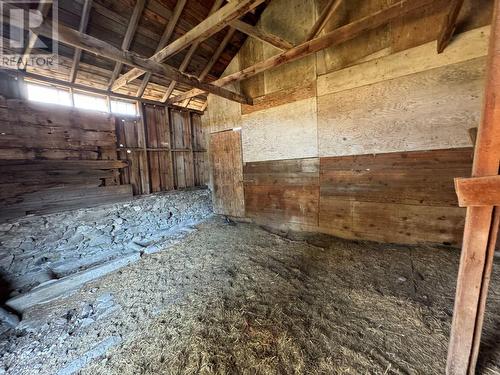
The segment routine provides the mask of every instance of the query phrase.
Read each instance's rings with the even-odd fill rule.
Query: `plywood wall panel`
[[[310,98],[246,115],[242,116],[243,161],[245,162],[315,157],[318,155],[317,134],[316,98]]]
[[[294,45],[297,45],[304,42],[307,35],[315,22],[315,0],[297,0],[293,1],[285,0],[274,0],[268,4],[260,19],[259,26],[264,30],[270,33],[278,36],[288,41]],[[306,85],[316,80],[316,58],[315,54],[285,65],[277,69],[272,69],[264,72],[265,90],[265,94],[271,93],[285,89]],[[263,57],[268,58],[282,52],[267,44],[263,44]]]
[[[331,47],[317,53],[317,71],[319,75],[338,70],[354,64],[359,60],[367,56],[384,49],[390,47],[391,39],[390,25],[385,25],[374,30],[368,31],[357,37],[340,45]],[[391,0],[374,0],[370,1],[358,0],[344,1],[339,11],[339,15],[337,19],[333,19],[325,26],[325,32],[330,31],[340,26],[377,12],[391,4]],[[325,4],[325,0],[320,0],[318,11],[324,8],[320,4]]]
[[[318,98],[318,125],[319,151],[321,156],[336,156],[447,148],[472,146],[467,130],[479,123],[484,78],[485,58],[479,58],[473,60],[443,67],[330,95],[325,95]]]
[[[208,112],[209,122],[209,133],[222,131],[240,127],[241,109],[240,104],[214,95],[208,95],[208,106],[210,109]],[[225,76],[240,70],[240,62],[239,64],[240,57],[237,55],[231,62],[226,69],[223,76]],[[240,90],[240,83],[230,84],[224,87],[228,89],[237,92]]]
[[[344,69],[323,75],[318,77],[318,96],[326,95],[405,76],[441,67],[482,57],[487,56],[490,27],[486,26],[458,35],[452,44],[448,46],[443,53],[437,55],[435,41],[401,52],[378,58]]]

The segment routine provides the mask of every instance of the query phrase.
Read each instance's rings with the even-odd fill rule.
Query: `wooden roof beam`
[[[166,46],[170,39],[180,16],[185,6],[187,0],[179,0],[175,7],[171,18],[168,22],[166,27],[158,44],[155,53],[156,53]],[[143,94],[149,82],[151,77],[151,73],[147,72],[141,83],[141,84],[137,92],[137,97],[142,97]],[[115,91],[117,89],[122,86],[115,85],[111,88]]]
[[[202,41],[200,40],[191,45],[189,50],[181,64],[179,68],[180,72],[185,72],[185,71],[189,65],[194,54],[198,48]],[[172,80],[163,97],[161,102],[165,102],[170,96],[175,88],[177,82]],[[222,6],[224,0],[216,0],[214,4],[210,10],[208,16],[212,15],[215,12]]]
[[[92,6],[92,0],[85,0],[82,11],[82,17],[80,21],[79,30],[82,33],[86,31],[89,20],[91,10]],[[74,56],[73,58],[72,65],[69,77],[69,81],[74,84],[76,77],[81,57],[82,51],[80,48],[76,48],[74,52]]]
[[[198,77],[199,81],[204,81],[207,75],[208,75],[215,64],[219,59],[224,50],[231,40],[237,30],[231,27],[230,27],[226,35],[223,40],[219,45],[216,50],[212,55],[210,59],[205,67]],[[189,105],[190,99],[191,98],[187,98],[182,104],[181,106],[186,107]]]
[[[210,16],[185,34],[156,53],[150,59],[155,62],[162,62],[171,56],[174,55],[197,41],[201,41],[208,38],[224,28],[232,21],[240,17],[249,11],[255,8],[266,0],[241,0],[229,3]],[[116,80],[113,91],[131,82],[142,75],[144,71],[140,69],[133,69]]]
[[[289,42],[275,35],[266,32],[259,29],[258,28],[240,20],[235,20],[230,23],[232,27],[247,35],[255,38],[274,47],[283,51],[293,48],[293,45]]]
[[[465,0],[452,0],[450,6],[450,10],[446,17],[438,38],[437,43],[437,52],[442,53],[449,43],[454,33],[456,27],[456,23],[462,7]]]
[[[308,34],[305,40],[308,41],[313,39],[318,36],[325,26],[326,24],[331,18],[339,8],[343,1],[341,0],[329,0],[329,2],[320,15]]]
[[[265,71],[305,57],[334,45],[338,45],[354,38],[366,31],[372,30],[388,23],[393,20],[419,8],[432,4],[434,0],[403,0],[382,10],[346,25],[338,28],[319,37],[303,43],[285,52],[283,52],[242,70],[212,82],[213,85],[222,86],[249,78]],[[198,89],[194,89],[171,99],[166,103],[176,103],[199,95],[204,92]]]
[[[196,78],[183,73],[168,65],[159,63],[146,58],[136,53],[129,51],[124,51],[96,38],[59,24],[58,41],[65,44],[70,45],[95,54],[99,56],[131,66],[135,68],[172,79],[184,84],[210,92],[214,94],[239,103],[252,104],[251,100],[240,94],[206,83],[202,83]],[[45,21],[39,27],[33,28],[33,32],[48,37],[52,37],[51,31],[53,27],[51,21]]]
[[[121,50],[129,50],[131,44],[134,36],[136,32],[140,19],[145,6],[145,0],[137,0],[137,1],[130,19],[124,38],[121,45]],[[113,83],[119,75],[122,69],[123,64],[118,61],[115,65],[112,75],[108,84],[108,88],[112,87]]]

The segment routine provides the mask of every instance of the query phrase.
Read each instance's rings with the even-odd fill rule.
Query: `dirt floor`
[[[11,331],[0,337],[0,362],[7,374],[69,374],[81,370],[82,374],[401,374],[443,374],[452,312],[459,253],[456,249],[424,246],[414,247],[347,241],[325,236],[283,238],[250,224],[232,224],[215,217],[206,222],[179,244],[159,253],[143,257],[140,261],[87,286],[69,297],[32,310],[25,314],[22,330]],[[500,264],[495,264],[478,374],[500,374]]]

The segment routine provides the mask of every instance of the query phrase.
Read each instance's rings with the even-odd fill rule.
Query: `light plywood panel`
[[[232,129],[240,126],[241,108],[241,104],[213,95],[208,95],[208,105],[207,110],[209,121],[209,130],[212,133]],[[223,76],[231,74],[240,70],[239,59],[237,55],[231,62],[224,72]],[[239,83],[235,83],[224,87],[228,89],[237,92],[241,89]]]
[[[341,69],[352,64],[365,57],[390,46],[391,38],[390,25],[385,25],[373,30],[368,31],[353,39],[339,45],[331,47],[317,53],[317,70],[318,74],[323,74]],[[325,27],[324,32],[332,31],[339,26],[347,24],[386,8],[392,4],[392,0],[373,0],[369,1],[361,0],[345,0],[339,9],[338,15],[332,18]],[[323,8],[326,0],[318,0],[319,13]]]
[[[458,35],[442,54],[437,54],[435,41],[408,50],[365,62],[357,65],[318,77],[318,96],[339,92],[420,72],[477,58],[487,55],[490,27],[486,26]]]
[[[302,43],[316,20],[314,0],[273,0],[266,8],[261,17],[259,25],[264,30],[280,37],[295,45]],[[265,93],[268,94],[281,90],[308,84],[316,79],[316,61],[315,54],[272,70],[264,72],[265,88]],[[263,57],[268,58],[274,56],[280,52],[280,51],[273,47],[266,44],[262,46],[263,50]]]
[[[244,162],[306,158],[318,156],[316,98],[310,98],[242,116],[242,122],[243,158]]]
[[[320,156],[358,155],[362,154],[467,147],[472,146],[467,130],[478,125],[480,118],[480,112],[484,83],[485,57],[472,60],[346,91],[318,97],[318,132]]]

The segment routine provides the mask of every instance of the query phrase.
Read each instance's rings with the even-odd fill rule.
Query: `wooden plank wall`
[[[320,186],[319,231],[343,237],[367,239],[383,242],[411,243],[432,242],[458,245],[461,241],[465,215],[465,209],[457,207],[457,200],[454,188],[454,178],[458,176],[470,176],[473,153],[472,148],[390,153],[384,154],[320,158]]]
[[[42,213],[59,211],[64,209],[93,206],[98,204],[115,202],[132,196],[131,186],[118,186],[117,171],[127,164],[117,160],[116,153],[109,151],[117,148],[113,117],[108,114],[86,111],[79,111],[68,107],[37,104],[17,99],[0,99],[0,218],[4,220],[32,213]]]
[[[134,189],[134,194],[144,194],[206,185],[208,181],[208,172],[207,155],[205,135],[201,126],[201,119],[199,114],[191,111],[181,111],[161,106],[145,104],[141,109],[143,114],[144,122],[140,118],[122,117],[116,118],[116,125],[119,159],[129,161],[129,167],[122,171],[120,178],[123,183],[131,183]]]
[[[276,226],[286,226],[299,230],[315,231],[352,239],[365,239],[383,242],[412,243],[432,242],[457,245],[461,242],[465,213],[465,209],[457,207],[457,200],[454,189],[454,177],[470,175],[473,152],[472,148],[453,149],[352,156],[315,158],[244,163],[244,176],[246,216],[261,224]]]
[[[299,224],[313,228],[317,228],[318,224],[319,192],[319,159],[314,157],[309,159],[299,159],[246,163],[243,168],[244,176],[245,200],[246,216],[262,221]]]
[[[243,184],[243,177],[241,147],[241,135],[239,131],[232,130],[221,132],[210,134],[210,157],[211,173],[214,212],[220,214],[237,217],[241,217],[245,216],[245,208]]]

